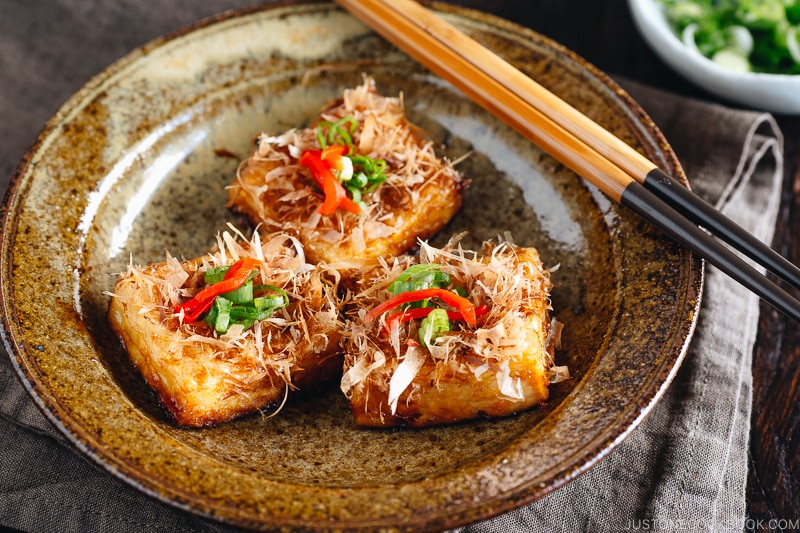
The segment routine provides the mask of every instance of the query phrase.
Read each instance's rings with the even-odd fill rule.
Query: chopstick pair
[[[800,322],[800,302],[698,226],[704,228],[796,288],[800,288],[800,269],[695,195],[634,149],[480,44],[413,0],[334,0],[396,46],[465,93],[470,98],[616,201],[629,208],[788,316]]]

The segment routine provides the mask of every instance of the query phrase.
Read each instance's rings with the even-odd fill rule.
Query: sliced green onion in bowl
[[[683,30],[681,34],[681,39],[684,44],[689,48],[699,53],[701,53],[698,47],[695,39],[695,35],[699,27],[697,23],[693,23],[686,26]]]
[[[735,72],[750,72],[752,68],[749,60],[736,49],[727,48],[717,51],[711,58],[713,62],[730,71]]]
[[[715,61],[719,65],[737,73],[751,72],[775,74],[800,74],[800,43],[798,39],[798,29],[800,22],[800,0],[656,0],[672,30],[687,48]]]
[[[725,29],[724,33],[726,40],[730,47],[746,58],[751,54],[754,48],[754,41],[752,33],[746,27],[739,25],[734,25]]]
[[[800,26],[792,26],[787,30],[786,37],[786,44],[790,55],[796,64],[800,65]]]

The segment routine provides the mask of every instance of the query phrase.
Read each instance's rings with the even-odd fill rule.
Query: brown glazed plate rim
[[[14,368],[36,404],[75,447],[112,475],[153,498],[202,517],[249,529],[362,530],[442,530],[490,518],[541,498],[584,473],[608,455],[645,418],[671,382],[687,350],[696,323],[702,289],[703,261],[665,238],[504,127],[334,5],[326,2],[289,1],[218,15],[138,48],[93,78],[50,119],[18,167],[4,198],[1,262],[3,341]],[[138,262],[162,259],[164,249],[188,257],[213,240],[214,228],[225,226],[227,213],[213,198],[206,205],[194,186],[223,188],[237,162],[224,160],[230,146],[239,155],[263,123],[286,129],[311,116],[325,100],[369,71],[380,87],[404,92],[406,108],[456,153],[469,147],[474,191],[489,177],[501,180],[493,198],[479,220],[462,222],[468,227],[504,223],[492,217],[524,196],[523,204],[504,213],[536,228],[528,237],[561,268],[554,271],[554,313],[567,324],[564,353],[556,356],[573,371],[572,381],[555,386],[547,406],[504,419],[421,430],[372,431],[355,428],[332,386],[329,406],[303,398],[273,418],[256,416],[215,429],[183,430],[171,425],[141,382],[126,365],[103,319],[113,275],[134,255]],[[609,77],[562,46],[534,32],[486,13],[435,3],[432,8],[632,144],[685,183],[684,172],[666,140],[639,105]],[[198,202],[165,203],[156,193],[137,207],[128,201],[149,187],[153,178],[162,191],[174,186]],[[154,178],[149,173],[170,149],[181,159]],[[168,228],[178,220],[198,229],[182,243]]]

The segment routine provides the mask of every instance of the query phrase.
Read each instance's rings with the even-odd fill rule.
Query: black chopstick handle
[[[800,269],[754,236],[739,226],[663,171],[656,168],[649,172],[642,183],[649,190],[653,192],[677,211],[696,224],[701,226],[764,267],[796,288],[800,288]]]
[[[739,283],[788,316],[800,322],[800,302],[747,263],[734,253],[686,218],[680,215],[670,206],[638,182],[633,181],[625,188],[620,199],[620,203],[635,212],[661,230],[671,238],[687,247]]]

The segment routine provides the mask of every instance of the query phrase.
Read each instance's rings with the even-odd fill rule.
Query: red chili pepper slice
[[[447,304],[457,309],[466,323],[470,326],[475,326],[476,322],[476,312],[474,304],[469,300],[449,290],[436,288],[429,288],[404,292],[396,295],[388,299],[377,306],[367,313],[364,317],[363,322],[367,324],[385,312],[406,303],[434,298],[439,298]]]
[[[322,152],[319,150],[306,150],[302,155],[299,161],[300,164],[308,168],[311,172],[312,176],[323,191],[324,199],[323,203],[318,210],[320,214],[327,215],[333,214],[340,207],[357,215],[360,211],[360,206],[347,196],[347,192],[333,173],[327,162],[322,159]],[[340,145],[334,145],[330,148]]]
[[[414,308],[403,310],[388,317],[386,321],[385,331],[388,333],[396,324],[426,317],[432,311],[437,308],[430,307],[425,308]],[[466,321],[463,315],[458,311],[447,310],[447,315],[450,320],[461,321]],[[475,309],[476,319],[484,315],[488,312],[488,307],[485,302]]]
[[[222,281],[209,285],[196,294],[193,298],[182,304],[175,306],[174,311],[177,315],[182,309],[184,313],[184,322],[190,323],[197,322],[203,314],[210,309],[217,296],[237,289],[244,285],[254,269],[258,267],[261,262],[251,257],[246,257],[232,264]]]
[[[329,166],[338,170],[341,170],[341,157],[349,153],[349,147],[345,145],[340,145],[334,144],[323,149],[320,154],[320,158],[325,162],[327,162]]]

